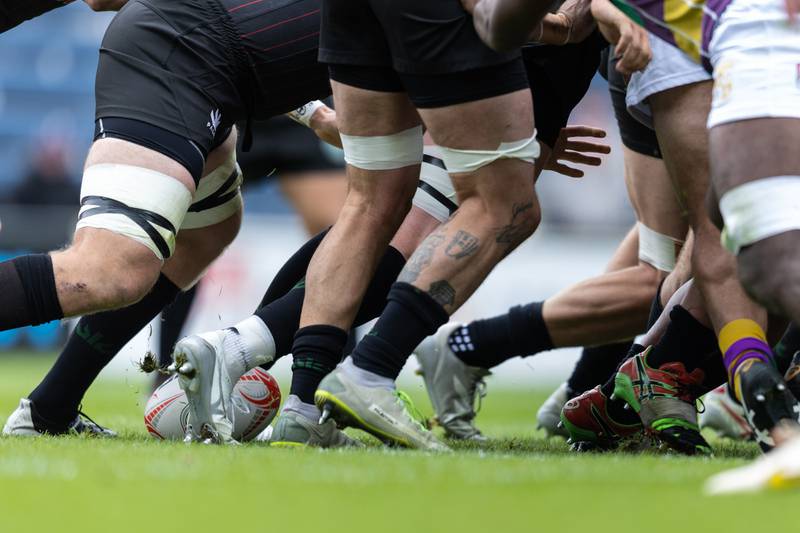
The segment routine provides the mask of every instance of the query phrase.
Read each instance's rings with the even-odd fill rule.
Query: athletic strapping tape
[[[661,271],[670,272],[674,269],[678,254],[683,244],[683,241],[655,231],[640,222],[638,223],[639,245],[639,259]]]
[[[456,149],[440,146],[442,157],[449,172],[454,173],[468,173],[473,172],[500,159],[516,159],[533,164],[540,153],[540,148],[535,132],[530,138],[512,142],[503,142],[494,150],[478,150]]]
[[[423,161],[421,167],[419,184],[412,203],[440,222],[445,222],[455,211],[458,207],[458,203],[451,179],[441,158],[441,153],[438,147],[434,145],[429,145],[424,147]]]
[[[719,206],[725,225],[722,235],[722,245],[735,254],[742,248],[770,237],[793,230],[800,230],[800,176],[776,176],[753,181],[736,187],[722,195]]]
[[[421,125],[394,134],[382,136],[357,136],[340,134],[344,153],[345,160],[349,165],[366,170],[392,170],[420,164],[423,157],[423,133]]]
[[[307,127],[310,127],[310,121],[315,112],[321,107],[325,106],[325,104],[319,100],[315,100],[307,103],[293,111],[286,114],[293,120]]]
[[[81,205],[77,228],[90,227],[105,229],[130,238],[146,246],[160,259],[164,260],[171,256],[175,246],[176,236],[192,199],[190,191],[177,179],[153,170],[129,165],[113,164],[98,164],[85,168],[81,190]]]

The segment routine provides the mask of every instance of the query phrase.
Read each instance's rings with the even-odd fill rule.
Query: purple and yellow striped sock
[[[767,342],[765,333],[759,324],[749,319],[737,319],[725,325],[720,331],[718,338],[720,350],[724,355],[724,363],[727,370],[729,383],[732,387],[737,398],[741,401],[740,381],[738,373],[740,369],[746,368],[757,361],[772,364],[773,355],[770,347]]]

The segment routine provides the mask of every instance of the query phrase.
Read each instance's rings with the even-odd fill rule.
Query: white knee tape
[[[81,205],[77,227],[90,227],[104,229],[126,236],[145,245],[161,260],[168,258],[174,250],[176,235],[191,202],[191,194],[187,188],[173,177],[148,169],[128,165],[110,164],[99,164],[85,168],[81,190]]]
[[[725,193],[720,200],[720,209],[725,225],[722,235],[722,245],[735,254],[743,247],[776,235],[794,230],[800,230],[800,176],[780,176],[761,179],[738,186]]]
[[[533,164],[540,153],[540,148],[535,131],[532,137],[518,141],[503,143],[495,150],[469,150],[440,147],[443,159],[447,168],[450,173],[466,173],[473,172],[500,159],[518,159]]]
[[[670,272],[674,269],[678,254],[684,241],[672,237],[655,231],[640,222],[638,224],[639,246],[639,259],[661,271]]]
[[[421,167],[419,184],[412,203],[440,222],[445,222],[457,208],[458,204],[452,182],[441,157],[441,152],[436,145],[424,146],[423,161]]]
[[[211,226],[227,219],[243,208],[243,202],[240,190],[243,179],[241,170],[236,160],[236,156],[233,152],[227,161],[205,176],[200,181],[190,206],[181,226],[181,229],[195,229]]]
[[[391,170],[421,164],[423,153],[423,134],[421,125],[395,134],[383,136],[354,136],[341,134],[342,143],[345,161],[352,166],[367,170]]]

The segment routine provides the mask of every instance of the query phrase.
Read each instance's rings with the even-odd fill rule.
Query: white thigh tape
[[[423,134],[421,125],[395,134],[383,136],[354,136],[341,134],[342,143],[345,161],[352,166],[366,170],[391,170],[421,164],[423,153]]]
[[[314,100],[305,104],[293,111],[287,113],[287,116],[293,120],[307,127],[310,127],[310,122],[311,118],[316,111],[316,110],[325,105],[324,103],[318,100]]]
[[[440,222],[445,222],[457,208],[458,204],[452,182],[441,157],[441,152],[436,145],[424,146],[423,162],[421,168],[419,185],[413,199],[413,204]]]
[[[180,229],[194,229],[206,227],[219,223],[229,218],[242,209],[243,203],[240,188],[243,178],[241,170],[236,161],[235,152],[228,160],[200,180],[198,187]]]
[[[655,231],[641,223],[638,223],[639,247],[639,259],[661,271],[668,272],[674,270],[677,257],[683,241]]]
[[[540,148],[535,131],[532,137],[518,141],[501,143],[496,150],[469,150],[440,147],[445,164],[450,173],[471,173],[500,159],[518,159],[533,164],[540,153]]]
[[[722,235],[722,245],[735,254],[742,248],[775,235],[794,230],[800,230],[800,176],[780,176],[761,179],[738,186],[725,193],[720,200],[720,209],[725,225]]]
[[[115,164],[99,164],[85,168],[81,190],[81,205],[77,227],[90,227],[104,229],[126,236],[149,247],[156,256],[163,260],[169,257],[174,250],[176,234],[182,223],[191,201],[191,192],[175,178],[152,170],[134,166]]]

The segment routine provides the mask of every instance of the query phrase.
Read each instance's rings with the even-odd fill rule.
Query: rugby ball
[[[280,390],[277,382],[272,375],[260,368],[255,368],[242,376],[235,386],[232,397],[233,408],[233,438],[241,442],[252,440],[269,425],[277,413],[281,400]],[[189,408],[186,396],[178,383],[177,376],[173,376],[156,389],[147,403],[144,415],[144,423],[149,434],[157,439],[176,440],[183,440],[186,430]]]

